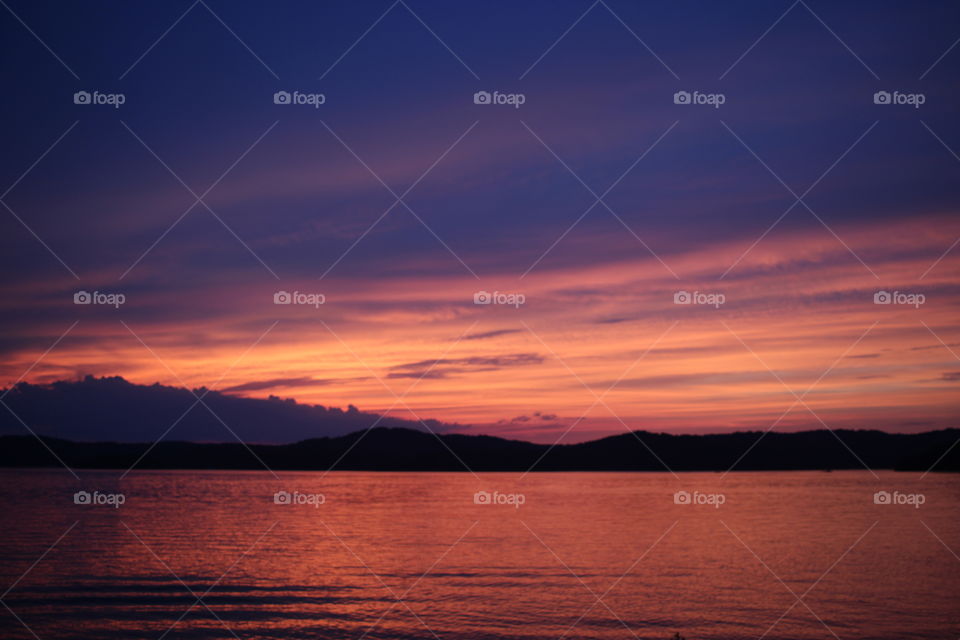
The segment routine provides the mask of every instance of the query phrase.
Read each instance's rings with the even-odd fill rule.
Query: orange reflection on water
[[[750,638],[821,638],[831,630],[840,637],[939,638],[957,630],[955,599],[960,578],[948,547],[960,548],[954,515],[959,486],[956,476],[882,473],[879,482],[867,472],[736,473],[726,476],[699,473],[571,474],[472,474],[282,473],[277,480],[266,472],[138,472],[117,483],[117,473],[83,473],[82,486],[126,495],[120,509],[72,504],[76,484],[60,471],[2,472],[4,579],[11,585],[72,522],[80,521],[5,597],[5,601],[41,638],[156,638],[172,627],[168,637],[315,638],[515,637],[666,638],[679,631],[688,638]],[[880,488],[925,496],[922,506],[875,504],[873,494]],[[31,637],[10,615],[0,622],[4,638]],[[276,491],[323,497],[322,501],[275,504]]]

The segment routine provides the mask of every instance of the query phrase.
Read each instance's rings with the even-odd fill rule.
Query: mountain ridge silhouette
[[[58,465],[57,456],[73,468],[264,469],[343,470],[504,471],[638,471],[860,469],[960,470],[960,429],[949,429],[908,434],[868,430],[777,432],[745,431],[696,435],[632,431],[580,443],[548,445],[494,436],[456,433],[462,426],[433,420],[419,422],[381,416],[349,407],[345,410],[272,397],[265,399],[239,397],[201,388],[193,390],[159,385],[137,385],[119,377],[86,378],[40,385],[20,382],[5,392],[3,402],[10,410],[0,412],[0,447],[0,467],[45,467]]]
[[[725,471],[729,469],[757,471],[872,469],[960,471],[960,448],[953,446],[960,437],[958,428],[914,434],[897,434],[871,430],[808,431],[791,433],[746,431],[727,434],[678,435],[637,431],[576,444],[545,445],[487,435],[435,434],[411,429],[379,427],[342,436],[315,438],[285,445],[164,441],[158,443],[82,442],[39,436],[0,436],[0,467],[56,467],[60,464],[51,451],[71,468],[127,469],[135,465],[141,469],[232,469],[398,471],[573,471]]]

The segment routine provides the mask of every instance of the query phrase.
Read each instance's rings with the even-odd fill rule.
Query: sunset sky
[[[878,3],[867,13],[852,3],[768,3],[740,11],[738,3],[527,2],[455,3],[410,1],[313,6],[311,19],[270,2],[243,8],[224,2],[93,5],[70,17],[36,3],[11,1],[0,13],[4,152],[0,157],[0,350],[0,385],[119,375],[134,383],[201,387],[252,397],[281,396],[305,402],[463,424],[465,431],[541,441],[583,440],[633,429],[699,432],[743,429],[860,428],[913,431],[956,426],[960,400],[960,122],[957,118],[960,4]],[[122,293],[122,306],[73,304],[77,291]],[[273,304],[277,291],[324,295],[322,306]],[[73,103],[77,91],[124,95],[122,106]],[[274,104],[277,91],[324,94],[324,104]],[[524,95],[523,105],[474,104],[477,91]],[[677,91],[724,95],[723,105],[674,104]],[[523,305],[474,304],[480,291],[523,295]],[[674,303],[680,291],[723,296],[721,305]],[[923,104],[874,104],[878,91],[923,97]],[[893,304],[874,304],[880,291],[902,294]]]

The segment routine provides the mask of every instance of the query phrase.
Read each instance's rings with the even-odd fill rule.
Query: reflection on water
[[[671,638],[679,631],[687,640],[731,638],[956,638],[960,633],[960,527],[956,518],[960,484],[958,476],[880,473],[880,482],[867,472],[691,474],[533,474],[521,480],[519,474],[371,473],[282,473],[279,480],[260,472],[138,472],[121,481],[115,472],[81,472],[81,482],[60,471],[3,471],[0,487],[2,582],[1,638],[242,638]]]

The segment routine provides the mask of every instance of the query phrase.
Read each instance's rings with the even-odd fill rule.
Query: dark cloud
[[[413,370],[398,372],[392,372],[385,376],[389,379],[444,379],[451,373],[459,372],[459,369],[452,369],[442,370],[434,369]]]
[[[257,391],[276,388],[301,387],[312,386],[326,386],[334,383],[337,381],[326,379],[317,379],[307,376],[306,377],[278,378],[249,382],[225,388],[221,390],[226,393],[231,392],[236,392]]]
[[[493,367],[497,368],[542,363],[544,358],[536,353],[519,353],[496,356],[476,356],[461,358],[426,360],[393,366],[392,369],[407,369],[434,365],[438,366],[455,365],[462,365],[468,367]]]
[[[495,423],[501,425],[520,424],[529,423],[537,419],[548,422],[554,422],[558,417],[554,414],[545,414],[537,411],[530,415],[522,415],[507,419],[502,419]]]
[[[518,329],[503,329],[499,330],[495,330],[482,333],[472,334],[464,337],[463,340],[479,340],[492,338],[510,334],[522,333],[522,330]]]
[[[928,345],[915,346],[908,349],[911,351],[922,351],[936,349],[941,349],[945,346],[937,342],[936,344]],[[946,343],[946,347],[960,347],[960,343]]]
[[[538,354],[530,353],[519,353],[496,356],[479,356],[460,358],[447,358],[435,360],[426,360],[398,365],[391,367],[392,371],[387,376],[388,378],[439,379],[460,373],[472,373],[494,371],[509,367],[533,365],[542,363],[544,358]]]
[[[159,438],[200,442],[225,442],[238,438],[247,443],[284,443],[319,437],[341,435],[378,426],[424,429],[419,422],[367,413],[349,405],[347,409],[297,403],[293,400],[276,398],[260,399],[239,397],[201,388],[192,390],[161,385],[136,385],[120,377],[98,378],[89,376],[82,380],[39,385],[21,383],[11,388],[3,400],[13,410],[0,412],[0,434],[28,434],[15,415],[39,434],[78,440],[151,442]],[[460,425],[427,420],[430,429],[438,432],[460,430]]]

